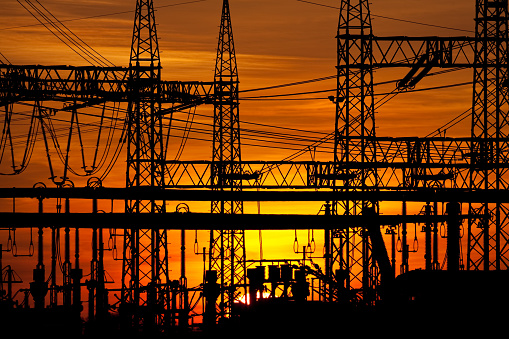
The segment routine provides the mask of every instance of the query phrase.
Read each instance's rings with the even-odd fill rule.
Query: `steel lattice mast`
[[[223,191],[242,191],[241,153],[239,123],[239,83],[230,12],[228,0],[223,0],[214,82],[214,90],[215,94],[214,111],[213,148],[211,172],[211,180],[214,190]],[[240,287],[245,285],[246,274],[245,259],[245,239],[243,230],[218,230],[211,231],[210,254],[210,269],[218,272],[219,282],[223,289],[219,297],[219,317],[230,317],[232,304],[241,294]],[[226,201],[211,201],[211,213],[230,214],[243,214],[243,201]]]
[[[338,48],[336,110],[334,168],[333,178],[336,186],[342,182],[345,190],[350,191],[371,189],[376,189],[378,182],[376,170],[367,166],[361,166],[362,170],[352,170],[344,166],[353,163],[363,164],[376,162],[376,149],[374,141],[375,129],[373,86],[373,75],[372,30],[368,0],[342,0],[341,4],[337,36]],[[336,275],[335,280],[346,289],[362,286],[363,294],[366,301],[370,298],[367,293],[372,285],[371,267],[372,263],[370,244],[365,228],[332,231],[326,238],[329,243],[325,246],[331,251],[327,256],[326,272],[329,276]],[[366,201],[339,201],[334,203],[333,213],[349,215],[359,215],[371,211],[378,212],[377,204]],[[356,69],[350,65],[357,65]]]
[[[508,61],[507,0],[477,1],[476,37],[373,37],[368,1],[342,0],[338,31],[338,83],[335,137],[335,157],[333,162],[240,162],[238,77],[228,1],[224,0],[214,85],[214,137],[213,158],[211,162],[165,162],[160,114],[172,112],[160,109],[162,104],[178,102],[184,107],[210,102],[210,90],[202,85],[164,82],[160,80],[159,54],[152,1],[138,1],[129,68],[112,68],[57,66],[22,66],[2,65],[0,102],[5,106],[20,101],[74,101],[63,109],[78,114],[77,108],[109,101],[129,103],[127,188],[120,199],[126,200],[125,231],[122,285],[122,313],[132,326],[142,324],[148,331],[165,322],[163,312],[169,308],[164,297],[169,294],[168,283],[167,239],[164,231],[147,231],[148,225],[165,228],[168,218],[181,223],[183,228],[193,224],[190,217],[183,219],[165,214],[164,201],[184,199],[183,189],[173,193],[159,188],[210,188],[211,182],[214,190],[207,193],[207,201],[213,200],[210,219],[219,220],[202,228],[211,230],[210,269],[219,272],[221,281],[220,317],[232,316],[232,305],[245,281],[244,231],[236,230],[242,218],[234,218],[226,227],[223,217],[242,213],[243,201],[254,188],[277,189],[282,188],[335,189],[324,201],[333,201],[326,212],[335,214],[333,231],[326,231],[326,279],[330,284],[327,297],[331,301],[340,295],[338,288],[359,289],[365,302],[370,304],[376,297],[372,292],[377,286],[378,270],[390,273],[391,265],[380,265],[376,251],[379,246],[370,229],[369,216],[378,212],[378,201],[384,201],[383,194],[398,193],[397,201],[427,202],[458,202],[469,205],[471,218],[468,230],[468,270],[502,270],[508,267],[509,248],[508,244],[507,175],[509,170]],[[433,68],[474,68],[474,81],[471,138],[451,138],[375,137],[373,86],[373,69],[384,67],[410,68],[410,72],[398,84],[396,90],[413,86]],[[99,280],[103,271],[100,258],[102,240],[93,239],[92,276]],[[271,178],[256,186],[246,182],[242,192],[242,180],[247,172],[260,172]],[[52,217],[41,213],[37,222],[53,227],[66,213]],[[144,195],[130,195],[129,188],[155,187]],[[408,215],[378,225],[406,225]],[[458,271],[460,261],[459,244],[457,253],[448,257]],[[41,259],[36,270],[45,269],[42,260],[42,226],[40,226]],[[109,222],[106,227],[118,222],[109,215],[100,218]],[[94,215],[83,227],[98,226]],[[402,274],[409,253],[402,250]],[[170,163],[173,168],[163,178],[163,168]],[[143,212],[152,213],[151,220],[145,221]],[[204,190],[196,194],[203,201]],[[438,269],[431,266],[431,257],[426,269]],[[328,228],[316,221],[319,229]],[[32,193],[42,201],[41,193]],[[43,275],[37,282],[46,283]],[[61,191],[60,199],[69,193]],[[60,225],[73,225],[68,220]],[[97,293],[97,305],[102,304]],[[90,191],[79,193],[86,197]],[[5,109],[10,121],[11,112]]]
[[[497,166],[509,162],[506,155],[509,144],[501,139],[509,137],[509,129],[508,60],[508,0],[489,1],[485,0],[476,0],[476,34],[475,61],[478,66],[474,68],[474,79],[472,121],[471,131],[472,143],[471,161],[472,167],[470,172],[471,188],[476,189],[500,189],[504,190],[509,188],[508,176],[509,172],[504,166]],[[492,204],[484,203],[477,205],[470,205],[470,212],[486,216],[483,218],[469,221],[468,230],[468,247],[467,268],[473,270],[507,269],[509,265],[508,257],[509,247],[509,207],[505,204]]]
[[[127,139],[127,162],[126,187],[164,187],[164,159],[162,115],[157,112],[162,108],[159,96],[161,91],[160,60],[153,1],[149,0],[138,0],[136,10],[131,51],[129,73],[129,91]],[[135,328],[141,324],[146,329],[163,324],[163,312],[166,305],[166,285],[168,280],[167,231],[134,228],[125,230],[122,278],[122,297],[121,302],[124,307],[124,314]],[[164,201],[144,200],[127,200],[125,209],[127,213],[165,213]],[[142,308],[144,316],[140,317]]]

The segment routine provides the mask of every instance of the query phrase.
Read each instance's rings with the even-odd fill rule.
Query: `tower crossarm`
[[[80,108],[104,102],[129,102],[130,90],[129,68],[119,67],[102,67],[50,66],[0,65],[0,106],[17,102],[38,100],[47,101],[68,101],[79,102]],[[212,102],[213,88],[214,83],[194,81],[187,82],[177,81],[158,81],[158,102],[194,106]],[[143,94],[143,86],[149,87],[154,85],[149,78],[145,83],[136,83],[137,88]]]
[[[407,37],[403,36],[389,37],[380,37],[372,36],[373,48],[373,68],[401,67],[413,67],[420,62],[435,67],[450,68],[465,67],[463,68],[475,67],[475,50],[476,38],[472,37]],[[350,67],[355,67],[355,65],[350,65]]]

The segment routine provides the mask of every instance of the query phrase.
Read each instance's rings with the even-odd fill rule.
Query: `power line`
[[[395,93],[396,92],[378,93],[374,94],[374,96],[385,96],[394,94],[398,94],[419,92],[433,90],[450,88],[463,86],[468,85],[472,85],[473,82],[469,81],[471,82],[466,82],[446,85],[417,89],[412,89]],[[266,100],[271,99],[275,100],[278,98],[308,94],[315,94],[327,92],[336,91],[331,89],[332,90],[324,90],[307,92],[272,95],[253,97],[239,98],[239,100]],[[300,98],[300,100],[318,100],[329,99],[327,98],[322,98],[314,97],[312,98]],[[299,100],[299,98],[295,98],[297,99],[292,100]],[[345,98],[347,100],[349,99]]]
[[[313,79],[295,82],[265,87],[252,89],[244,90],[240,90],[239,93],[243,93],[257,91],[267,90],[271,89],[275,89],[293,86],[311,83],[323,81],[328,80],[336,79],[338,75],[333,75],[329,76],[323,77]]]
[[[337,90],[335,87],[330,89],[313,91],[291,93],[272,95],[263,95],[259,96],[243,97],[239,98],[239,100],[253,100],[281,98],[290,96],[294,96],[308,94],[316,94],[330,92],[336,92]],[[333,76],[330,76],[296,82],[255,89],[252,89],[243,91],[239,91],[239,93],[245,92],[249,92],[280,88],[293,86],[327,80],[337,78],[337,74]],[[465,68],[459,67],[451,69],[436,71],[425,75],[425,77],[429,77],[448,73],[458,71]],[[397,79],[395,80],[390,80],[373,84],[373,86],[378,86],[385,85],[393,83],[397,83],[402,79]],[[312,98],[308,98],[286,99],[289,100],[323,100],[329,98],[317,97]],[[388,95],[383,93],[381,94],[375,94],[378,95]]]
[[[38,8],[36,4],[29,0],[24,1],[35,11],[36,15],[19,0],[16,1],[30,14],[38,21],[51,33],[74,52],[90,64],[93,65],[97,63],[103,66],[114,66],[114,64],[107,59],[80,38],[67,27],[48,10],[37,0],[35,2],[42,8]]]
[[[467,118],[469,118],[472,110],[470,107],[469,109],[468,109],[437,129],[425,136],[426,137],[432,137],[440,135],[441,133],[445,133],[448,129],[453,127],[455,126]]]
[[[282,148],[278,145],[285,145],[307,147],[309,143],[316,143],[319,139],[309,136],[304,136],[301,132],[310,133],[318,133],[323,135],[323,132],[306,131],[301,129],[284,128],[301,134],[276,132],[264,130],[240,128],[242,139],[260,143],[276,145],[275,148]],[[214,124],[194,121],[192,124],[205,127],[206,129],[198,127],[191,127],[175,124],[175,122],[188,124],[188,121],[183,119],[171,118],[174,123],[170,126],[173,131],[184,131],[183,136],[169,135],[175,137],[185,138],[186,134],[191,133],[205,135],[212,135],[211,130]],[[96,123],[84,122],[80,122],[82,129],[81,134],[89,133],[101,128],[114,130],[118,129],[117,124],[110,126],[101,126]],[[52,134],[55,138],[68,136],[68,128],[62,127],[59,129],[54,129]],[[71,123],[66,119],[51,117],[51,121],[67,124]],[[103,116],[104,119],[111,119],[116,121],[125,123],[125,119],[107,116]],[[90,113],[79,113],[81,114],[98,118],[101,116]],[[279,128],[275,126],[263,124],[251,123],[254,125],[261,125],[266,127]],[[13,138],[23,138],[23,136],[16,136]],[[251,143],[250,146],[260,145]],[[164,125],[169,129],[170,125]],[[123,108],[118,110],[124,112]],[[23,115],[23,113],[18,113],[18,115]],[[73,131],[74,135],[78,131]],[[28,117],[28,113],[24,114]],[[268,147],[270,145],[263,145]],[[296,150],[294,147],[292,150]]]
[[[305,138],[300,135],[286,133],[247,129],[241,129],[243,135],[243,139],[260,143],[258,144],[244,144],[242,145],[271,147],[281,149],[289,149],[298,151],[287,158],[293,159],[312,149],[315,150],[319,147],[329,148],[321,144],[331,141],[332,133],[320,139],[311,139],[308,137]],[[191,122],[191,125],[194,124],[210,127],[207,131],[201,128],[187,126],[190,122],[189,119],[185,120],[174,118],[170,119],[179,122],[185,122],[186,126],[182,127],[177,125],[172,126],[173,130],[184,131],[183,136],[168,135],[168,137],[179,137],[186,141],[190,132],[199,134],[212,135],[210,128],[214,127],[211,123],[196,122]],[[470,82],[448,85],[408,91],[403,93],[428,90],[448,88],[472,84]],[[446,125],[449,129],[467,117],[464,117],[457,121],[458,117],[454,119]],[[272,125],[252,123],[253,124],[273,128],[278,128]],[[280,145],[299,146],[304,149],[297,149],[290,147],[283,147]],[[306,130],[292,129],[291,130],[302,132],[311,132]],[[382,95],[388,96],[398,94],[391,92]],[[376,106],[379,107],[393,97]],[[183,145],[179,149],[179,155],[182,151]],[[438,128],[438,133],[444,129]],[[211,116],[201,115],[209,118]],[[65,119],[59,121],[67,122]],[[204,140],[199,138],[193,138],[199,140]],[[93,116],[93,114],[85,114]],[[460,117],[466,113],[462,113]],[[55,137],[57,135],[51,134]]]
[[[470,30],[463,29],[451,27],[432,24],[403,19],[385,16],[373,14],[371,14],[371,17],[376,17],[384,19],[402,22],[408,23],[425,26],[438,28],[452,30],[465,32],[474,33],[474,31]],[[318,6],[323,7],[335,9],[341,9],[338,7],[332,6],[309,1],[301,0],[296,0],[296,1],[309,4]]]
[[[133,9],[128,11],[123,11],[103,14],[91,16],[75,18],[73,19],[68,19],[62,20],[59,22],[71,22],[85,20],[105,17],[126,14],[134,13]],[[164,5],[155,7],[156,11],[158,9],[177,6],[190,4],[208,1],[209,0],[196,0],[194,1],[190,1],[173,4]],[[42,23],[34,24],[18,26],[14,26],[10,27],[0,28],[0,30],[9,30],[22,28],[33,27],[42,25]]]
[[[7,62],[5,63],[10,65],[12,63],[4,56],[6,55],[3,55],[0,51],[0,56]],[[2,63],[4,63],[3,60]],[[1,62],[1,58],[0,60]]]

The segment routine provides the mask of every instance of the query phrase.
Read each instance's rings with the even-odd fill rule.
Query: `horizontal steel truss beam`
[[[57,227],[86,228],[90,229],[97,228],[133,229],[184,230],[284,230],[307,229],[324,229],[333,230],[370,225],[389,226],[395,226],[404,222],[410,223],[443,222],[447,221],[448,216],[400,215],[382,215],[374,216],[352,215],[304,215],[244,214],[190,213],[178,213],[141,213],[137,214],[123,213],[0,213],[0,227],[4,228]],[[469,216],[459,216],[465,219]]]
[[[243,188],[327,188],[346,189],[365,168],[377,170],[379,179],[378,187],[386,189],[413,189],[428,187],[470,188],[472,173],[498,170],[504,173],[509,169],[509,139],[453,138],[385,138],[381,137],[363,138],[350,137],[338,139],[338,153],[343,152],[343,145],[350,144],[350,162],[282,161],[267,162],[261,161],[241,161],[241,173],[235,173],[238,179],[243,180]],[[212,188],[210,177],[212,161],[167,161],[166,166],[166,188]],[[375,162],[361,162],[360,144],[364,142],[373,145]],[[508,188],[507,179],[502,174],[500,188]],[[499,163],[494,162],[498,157]]]
[[[373,67],[377,68],[390,67],[411,67],[415,65],[419,62],[423,62],[434,67],[441,67],[445,68],[452,67],[478,67],[483,65],[477,63],[475,59],[475,45],[486,40],[477,39],[473,37],[412,37],[399,36],[387,37],[346,35],[342,35],[338,37],[352,41],[365,39],[365,41],[371,39],[372,43]],[[358,65],[354,64],[347,65],[351,69],[365,66],[360,64]],[[427,56],[426,60],[422,60],[421,56]],[[501,65],[492,65],[495,66],[503,66]]]
[[[309,190],[287,190],[283,191],[265,190],[222,191],[199,189],[162,189],[150,187],[116,188],[101,187],[97,188],[86,187],[80,188],[0,188],[0,198],[7,199],[20,199],[24,198],[39,199],[56,199],[113,200],[174,201],[184,202],[189,201],[252,201],[292,202],[305,201],[309,202],[316,201],[322,202],[331,201],[354,201],[433,202],[486,203],[509,203],[509,195],[507,190],[473,190],[454,188],[423,188],[415,190],[341,191],[323,190],[319,191]]]
[[[135,92],[139,98],[143,100],[144,88],[158,86],[157,101],[164,103],[176,103],[195,104],[212,103],[214,82],[197,82],[161,81],[156,84],[150,81],[129,82],[131,71],[144,71],[141,65],[139,70],[122,67],[78,66],[5,65],[0,64],[0,105],[23,101],[46,101],[50,100],[65,101],[81,101],[81,107],[106,101],[129,102],[129,95]],[[373,67],[411,67],[423,62],[434,67],[477,67],[475,59],[475,45],[484,41],[471,37],[380,37],[372,36],[373,48]],[[341,38],[354,39],[368,39],[364,36],[349,35]],[[351,69],[358,67],[355,63],[347,66]],[[491,65],[498,67],[507,67],[507,65]],[[421,56],[428,56],[428,60],[423,60]]]
[[[130,81],[130,73],[138,70],[121,67],[104,67],[86,66],[82,67],[68,66],[34,66],[0,65],[0,106],[21,101],[76,101],[80,102],[79,108],[106,102],[127,102],[132,101],[134,96],[139,100],[144,99],[145,93],[152,93],[151,88],[157,86],[157,98],[149,98],[161,103],[180,103],[189,105],[193,104],[197,105],[212,102],[214,82],[202,82],[158,81],[155,85],[152,79],[143,79],[136,81]]]

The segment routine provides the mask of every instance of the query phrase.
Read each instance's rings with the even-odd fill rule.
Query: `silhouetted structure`
[[[37,264],[22,303],[14,302],[13,284],[20,282],[11,266],[0,263],[0,317],[15,326],[21,317],[35,321],[34,335],[37,329],[55,330],[81,332],[82,286],[88,290],[88,315],[87,334],[121,330],[123,334],[171,335],[189,334],[191,311],[190,293],[200,293],[203,298],[203,327],[206,333],[287,320],[324,322],[320,328],[325,334],[336,318],[346,321],[351,329],[367,320],[380,327],[393,314],[410,321],[409,314],[425,315],[443,306],[441,314],[472,311],[475,306],[487,310],[509,300],[503,284],[508,282],[508,187],[509,153],[508,4],[507,0],[476,1],[476,32],[474,37],[379,37],[374,34],[368,0],[341,0],[337,38],[337,92],[335,98],[334,158],[331,162],[265,161],[242,161],[239,121],[239,81],[228,0],[223,1],[215,74],[212,82],[171,82],[162,80],[153,0],[137,0],[129,66],[32,66],[0,65],[0,107],[6,107],[1,148],[12,147],[11,125],[16,102],[30,102],[33,108],[26,152],[20,165],[15,164],[12,150],[13,175],[25,170],[39,128],[42,132],[54,189],[38,184],[26,189],[0,189],[1,197],[39,199],[39,213],[6,213],[1,216],[10,234],[18,228],[31,228],[30,255],[37,255]],[[396,138],[375,136],[375,115],[374,70],[382,68],[408,68],[408,72],[397,84],[391,95],[414,88],[434,68],[472,68],[474,76],[471,136],[463,138]],[[126,188],[102,188],[102,180],[91,177],[86,188],[73,187],[68,175],[70,146],[73,135],[80,135],[80,109],[100,105],[105,112],[107,102],[126,106],[125,138],[127,146]],[[248,262],[245,251],[245,229],[259,229],[261,224],[266,229],[324,229],[324,269],[310,261],[306,246],[300,261],[286,259]],[[176,112],[205,104],[214,105],[212,161],[183,161],[166,159],[170,125],[164,121]],[[187,287],[184,229],[210,230],[210,247],[204,250],[204,283],[197,288]],[[245,215],[242,202],[249,201],[325,201],[323,215]],[[63,177],[56,177],[49,149],[52,116],[58,112],[70,112],[67,152],[58,153],[64,164]],[[108,288],[104,260],[105,229],[110,229],[110,239],[122,237],[122,281],[120,290]],[[425,223],[425,271],[410,271],[407,223]],[[169,279],[168,229],[181,229],[181,276],[176,282]],[[92,230],[90,275],[84,275],[80,255],[80,230]],[[180,204],[176,212],[166,210],[166,201],[211,201],[211,213],[192,213]],[[447,223],[447,270],[440,270],[438,254],[438,224]],[[98,200],[125,201],[124,213],[99,213]],[[70,213],[70,199],[91,199],[92,213]],[[381,215],[381,201],[396,201],[402,204],[402,215]],[[395,269],[395,226],[401,226],[401,268]],[[467,265],[461,263],[461,226],[467,222]],[[50,229],[51,261],[49,276],[43,246],[46,227]],[[59,206],[56,214],[44,213],[44,200],[56,197]],[[407,215],[407,202],[421,202],[424,206],[421,215]],[[61,231],[64,238],[61,287],[57,281]],[[387,250],[381,230],[382,225],[393,242],[391,255]],[[496,289],[496,298],[490,298],[480,286],[488,284]],[[98,166],[94,165],[82,167],[86,175],[93,176]],[[11,241],[1,251],[16,254],[15,242]],[[446,204],[445,215],[438,215],[438,202]],[[72,232],[74,232],[74,263],[71,257]],[[120,292],[117,302],[112,300],[113,292]],[[30,295],[35,307],[28,307]],[[45,103],[56,102],[58,109]],[[205,272],[206,256],[210,264]]]
[[[241,164],[241,143],[239,123],[239,82],[230,11],[228,0],[224,0],[223,2],[214,80],[214,113],[211,176],[212,189],[222,191],[241,191],[243,176]],[[223,288],[219,297],[219,317],[223,318],[231,316],[233,302],[244,294],[246,282],[246,261],[244,231],[240,229],[219,229],[211,231],[210,242],[210,270],[215,270],[218,274],[219,283]],[[211,201],[211,213],[230,214],[243,214],[243,202],[235,200]]]

